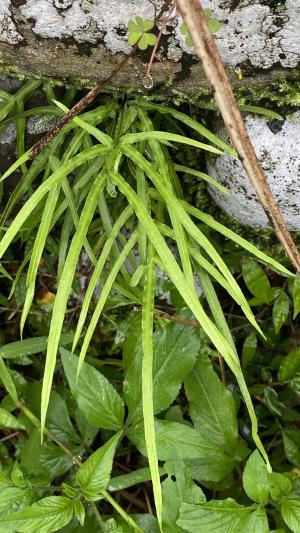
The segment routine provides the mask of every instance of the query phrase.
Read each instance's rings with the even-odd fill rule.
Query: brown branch
[[[76,116],[92,103],[99,94],[114,78],[118,72],[122,70],[130,58],[134,56],[138,49],[138,45],[135,45],[129,54],[125,56],[121,62],[112,70],[111,74],[90,91],[79,101],[57,122],[53,128],[34,145],[30,154],[30,160],[34,159],[53,139],[62,129],[67,124]],[[161,18],[163,14],[170,6],[173,0],[166,0],[155,20],[156,22]]]
[[[266,177],[260,165],[248,135],[227,75],[214,40],[210,32],[200,0],[176,0],[178,8],[193,40],[196,52],[202,63],[206,77],[214,93],[215,99],[223,118],[227,130],[230,136],[233,145],[263,208],[277,237],[297,271],[300,271],[300,255],[285,223],[281,212],[273,195]]]
[[[174,316],[162,311],[154,311],[152,316],[160,317],[165,319],[169,321],[173,321],[173,322],[182,324],[190,326],[196,328],[200,328],[200,324],[197,322],[188,319],[184,319],[180,317]],[[137,307],[133,307],[133,311],[138,312],[142,312],[142,308]]]

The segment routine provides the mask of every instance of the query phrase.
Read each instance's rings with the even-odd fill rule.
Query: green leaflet
[[[154,412],[156,414],[168,408],[177,396],[182,382],[195,363],[200,344],[195,329],[190,326],[183,324],[170,323],[161,328],[157,328],[153,336],[153,390]],[[129,410],[130,419],[137,416],[141,413],[142,384],[141,376],[142,352],[139,317],[137,317],[133,323],[126,338],[123,350],[123,357],[125,373],[124,390],[124,394]],[[184,318],[184,313],[180,315]]]
[[[123,427],[124,413],[124,406],[123,401],[117,392],[107,379],[96,369],[87,363],[83,363],[81,371],[77,379],[78,357],[61,347],[60,351],[65,372],[71,391],[77,402],[79,407],[91,425],[99,428],[103,428],[116,431]]]
[[[281,513],[284,521],[287,525],[294,533],[298,533],[300,526],[300,504],[299,499],[294,498],[286,498],[283,502],[281,508]]]
[[[49,496],[35,503],[26,509],[13,514],[4,519],[6,523],[12,522],[17,531],[24,533],[50,533],[62,529],[65,525],[69,523],[73,515],[73,508],[74,504],[72,500],[63,496]]]
[[[76,476],[76,480],[83,490],[85,497],[89,500],[94,501],[100,499],[102,491],[106,489],[108,485],[112,468],[113,459],[114,457],[116,448],[122,432],[121,431],[116,434],[88,458],[82,465],[77,472]]]
[[[270,490],[269,477],[266,466],[258,451],[257,450],[251,454],[251,455],[248,459],[243,474],[243,487],[249,498],[258,503],[262,505],[267,504]]]

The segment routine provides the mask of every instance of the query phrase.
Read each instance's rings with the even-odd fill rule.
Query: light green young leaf
[[[25,507],[30,504],[30,501],[32,494],[31,490],[27,487],[3,486],[5,487],[1,487],[0,496],[0,518],[2,519],[9,514]]]
[[[78,470],[76,476],[76,480],[82,488],[85,496],[88,500],[94,501],[100,499],[102,490],[106,490],[108,485],[112,468],[113,460],[118,442],[123,432],[119,431],[108,441],[89,457]]]
[[[201,436],[195,429],[191,428],[186,425],[166,420],[155,420],[155,427],[156,442],[158,458],[161,460],[196,459],[200,457],[206,457],[210,455],[215,455],[215,448],[211,444],[206,442],[205,435]],[[143,455],[147,455],[144,436],[144,427],[142,422],[128,429],[127,433],[128,437],[135,445]]]
[[[243,486],[245,491],[249,498],[258,503],[262,505],[267,505],[270,488],[269,479],[267,470],[266,465],[259,453],[258,450],[255,450],[248,459],[243,473]]]
[[[250,363],[255,355],[257,347],[257,339],[256,332],[251,332],[246,338],[243,344],[242,353],[242,365],[243,369]]]
[[[243,527],[253,508],[240,505],[231,498],[224,500],[212,500],[201,505],[197,505],[188,503],[183,503],[180,508],[179,518],[176,523],[185,530],[194,533],[240,533],[244,531]]]
[[[71,521],[73,514],[74,506],[71,499],[61,496],[49,496],[35,503],[26,509],[8,516],[4,520],[8,525],[11,521],[17,531],[23,533],[51,533],[61,529]]]
[[[108,429],[117,431],[122,428],[124,416],[124,406],[123,401],[117,392],[107,379],[97,370],[89,364],[84,363],[78,379],[76,379],[78,362],[78,357],[61,347],[60,351],[65,372],[71,391],[77,402],[79,407],[91,425],[100,428]]]
[[[254,441],[259,448],[270,468],[267,455],[258,437],[258,425],[252,402],[242,373],[238,357],[233,347],[205,313],[198,299],[194,293],[173,256],[171,252],[146,209],[140,202],[138,197],[129,184],[125,182],[121,175],[115,172],[111,174],[118,187],[127,198],[129,202],[133,207],[138,217],[163,264],[166,272],[202,327],[232,370],[237,379],[248,409],[252,424],[252,433]],[[134,150],[128,146],[123,151],[139,166],[148,174],[152,177],[158,190],[161,187],[160,178],[150,170],[147,161]],[[171,196],[168,191],[163,191],[169,201]],[[178,209],[178,201],[174,201],[174,209]]]
[[[142,348],[143,352],[142,367],[142,406],[145,436],[145,441],[152,482],[155,505],[158,522],[162,531],[162,498],[155,434],[155,426],[153,400],[153,321],[155,288],[155,266],[153,258],[153,249],[151,244],[148,249],[148,257],[149,263],[146,267],[145,278],[145,284],[143,296],[142,327]]]
[[[276,334],[280,332],[281,328],[287,320],[289,314],[290,306],[290,299],[285,292],[281,292],[279,296],[276,300],[273,307],[272,316],[274,328]]]
[[[177,396],[180,387],[185,377],[194,365],[200,344],[196,334],[195,329],[190,326],[177,323],[169,323],[163,328],[158,328],[155,332],[153,338],[153,350],[154,354],[153,369],[153,389],[154,413],[158,413],[168,408]],[[123,347],[123,356],[125,373],[124,390],[125,399],[130,411],[130,416],[136,416],[141,410],[142,385],[141,380],[142,350],[141,344],[140,325],[138,317],[131,326]]]
[[[120,140],[121,145],[128,145],[136,143],[145,140],[153,139],[161,141],[168,141],[181,143],[208,151],[217,154],[223,154],[222,151],[210,145],[202,143],[191,138],[176,134],[162,131],[144,131],[146,132],[131,133],[124,135]]]
[[[85,516],[85,509],[81,501],[77,499],[77,500],[74,501],[74,513],[79,522],[82,527],[84,526]]]
[[[221,148],[226,152],[232,155],[232,156],[236,156],[235,151],[227,144],[221,139],[214,134],[197,121],[186,114],[181,112],[176,109],[159,104],[157,104],[145,99],[140,102],[143,107],[150,110],[155,110],[162,114],[169,114],[187,126],[193,129],[205,138],[212,142]]]
[[[297,276],[294,281],[293,290],[293,308],[294,306],[293,319],[295,319],[296,318],[300,310],[300,276]]]
[[[235,242],[240,246],[259,259],[284,276],[290,277],[294,277],[295,275],[271,257],[264,253],[254,245],[214,219],[212,216],[199,210],[199,209],[192,206],[186,202],[182,201],[182,203],[185,207],[186,211],[223,235]]]
[[[174,167],[176,171],[183,172],[197,177],[202,179],[208,183],[212,185],[218,189],[226,195],[230,195],[230,191],[219,183],[219,182],[210,176],[204,173],[186,166],[175,164]]]
[[[42,435],[45,426],[46,414],[49,401],[58,348],[64,320],[67,304],[71,289],[79,256],[87,234],[88,228],[92,220],[97,204],[98,198],[106,183],[106,173],[100,171],[100,174],[94,179],[84,205],[81,215],[78,227],[72,240],[61,277],[58,286],[52,314],[46,358],[41,401],[41,423]],[[68,166],[69,162],[64,165]],[[74,159],[79,156],[75,156]]]
[[[3,360],[1,354],[0,357],[0,379],[2,382],[5,388],[13,400],[17,403],[18,399],[18,397],[15,385],[10,373],[5,364]]]
[[[19,422],[17,418],[4,408],[0,408],[0,427],[5,428],[18,429],[20,430],[25,429],[23,425]]]
[[[281,383],[287,380],[290,380],[294,378],[296,374],[300,371],[300,347],[299,349],[294,350],[285,356],[281,363],[278,373],[278,379]]]
[[[291,491],[292,487],[292,484],[289,478],[282,474],[273,472],[268,474],[270,487],[270,494],[273,500],[282,500],[282,497]]]
[[[300,529],[300,503],[299,499],[290,498],[286,498],[283,502],[281,507],[281,511],[282,517],[284,521],[293,533],[299,533]]]

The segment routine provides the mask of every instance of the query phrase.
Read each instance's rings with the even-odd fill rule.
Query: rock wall
[[[127,21],[138,16],[155,19],[163,4],[163,0],[0,0],[0,65],[11,72],[34,76],[47,76],[69,80],[80,80],[92,85],[107,76],[111,70],[131,49],[127,41]],[[212,9],[215,18],[221,22],[221,29],[214,35],[222,57],[235,81],[241,77],[240,71],[236,72],[237,67],[241,69],[242,75],[241,85],[249,83],[248,77],[255,83],[261,78],[266,85],[270,79],[270,69],[276,78],[278,71],[296,69],[300,62],[300,0],[203,0],[203,6]],[[153,69],[154,86],[166,92],[179,91],[190,94],[199,92],[199,86],[205,82],[192,48],[187,47],[180,31],[180,16],[162,39],[162,45],[156,57]],[[144,90],[143,79],[149,55],[148,51],[136,55],[113,81],[113,86],[120,88],[132,88]]]

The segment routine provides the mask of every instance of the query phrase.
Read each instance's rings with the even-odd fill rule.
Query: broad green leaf
[[[290,492],[292,488],[292,484],[290,480],[285,475],[278,473],[273,472],[268,474],[270,487],[270,493],[273,500],[281,500],[283,496]]]
[[[295,319],[296,318],[300,310],[300,277],[299,275],[295,277],[293,288],[293,308],[294,306],[293,319]]]
[[[0,347],[0,355],[5,359],[13,359],[27,355],[33,355],[37,353],[45,352],[47,348],[48,341],[48,337],[33,337],[30,339],[26,339],[21,341],[11,342]],[[74,337],[73,333],[63,333],[60,338],[59,343],[60,346],[65,346],[71,343]]]
[[[9,514],[25,507],[30,504],[31,497],[32,495],[31,490],[27,487],[1,486],[0,497],[0,515],[1,519],[2,519]]]
[[[194,533],[242,533],[244,525],[251,511],[251,507],[245,507],[239,504],[229,497],[227,500],[212,500],[201,505],[197,505],[188,503],[183,503],[180,508],[180,514],[176,524],[185,530]]]
[[[179,516],[179,510],[181,503],[186,502],[197,504],[205,502],[205,495],[192,479],[189,474],[185,464],[183,461],[176,461],[164,464],[168,474],[168,478],[162,483],[163,505],[163,529],[164,533],[179,533],[183,531],[179,526],[176,526],[176,522]],[[173,480],[175,476],[177,480]]]
[[[5,428],[18,429],[20,430],[25,429],[23,425],[19,422],[17,418],[8,411],[6,409],[0,408],[0,427]]]
[[[287,460],[298,468],[300,468],[300,450],[298,445],[296,441],[292,438],[293,436],[291,432],[287,430],[282,432],[283,438],[284,451],[286,456]]]
[[[290,304],[290,299],[285,292],[281,292],[279,296],[276,300],[273,307],[272,316],[274,328],[276,334],[280,332],[281,327],[283,326],[287,319],[289,314]]]
[[[112,468],[113,460],[116,448],[121,435],[121,431],[116,434],[88,458],[78,470],[76,476],[76,480],[82,488],[86,498],[93,501],[100,499],[102,490],[106,490],[108,485]]]
[[[267,514],[264,508],[258,508],[251,512],[242,526],[241,530],[236,533],[270,533],[269,525],[268,520]]]
[[[271,291],[271,287],[268,279],[262,268],[252,259],[246,256],[243,260],[242,265],[242,271],[244,280],[247,287],[252,294],[259,299],[261,303],[269,303]]]
[[[296,373],[300,370],[300,347],[299,349],[294,350],[284,357],[281,363],[278,373],[278,378],[281,383],[287,380],[290,380],[295,377]]]
[[[114,388],[106,378],[97,370],[89,364],[84,363],[78,379],[76,378],[77,374],[78,357],[62,347],[60,350],[65,373],[72,393],[76,400],[79,407],[91,425],[100,428],[108,429],[116,431],[123,427],[124,413],[124,405],[122,399]]]
[[[155,427],[156,442],[158,458],[162,460],[193,459],[201,457],[206,457],[211,454],[214,455],[216,449],[211,444],[206,442],[205,437],[202,438],[196,430],[186,425],[164,420],[156,420]],[[147,455],[144,436],[144,428],[143,423],[139,423],[128,430],[127,433],[128,437],[135,445],[143,455]]]
[[[189,403],[189,412],[195,428],[211,446],[220,451],[224,451],[230,457],[234,457],[238,436],[238,432],[235,401],[231,393],[227,390],[214,371],[209,357],[205,354],[200,353],[196,365],[186,378],[184,384],[185,390]]]
[[[243,345],[242,352],[242,367],[245,368],[252,360],[256,352],[257,346],[257,337],[255,332],[251,332],[246,338]]]
[[[243,473],[243,486],[245,491],[249,498],[258,503],[264,505],[267,503],[270,489],[268,474],[267,470],[266,465],[259,453],[258,450],[255,450],[248,459]]]
[[[49,496],[35,503],[26,509],[8,516],[4,519],[7,523],[12,522],[17,531],[23,533],[50,533],[59,530],[69,523],[73,515],[73,502],[68,498],[61,496]]]
[[[282,502],[281,511],[282,517],[284,521],[293,533],[299,533],[300,529],[300,503],[299,499],[287,498]]]
[[[31,433],[29,438],[22,449],[21,458],[21,467],[27,469],[25,470],[33,476],[38,476],[50,482],[54,479],[60,476],[63,476],[74,466],[71,458],[60,448],[55,444],[48,442],[45,444],[41,445],[40,433],[40,429],[34,429]]]
[[[154,354],[153,369],[153,390],[154,412],[158,413],[168,408],[178,394],[182,382],[194,365],[200,344],[196,334],[195,329],[190,326],[177,323],[170,323],[162,328],[157,328],[153,337],[153,350]],[[124,394],[131,416],[141,411],[141,401],[142,391],[141,376],[142,354],[140,327],[138,316],[130,329],[123,347],[123,357],[125,373]]]

